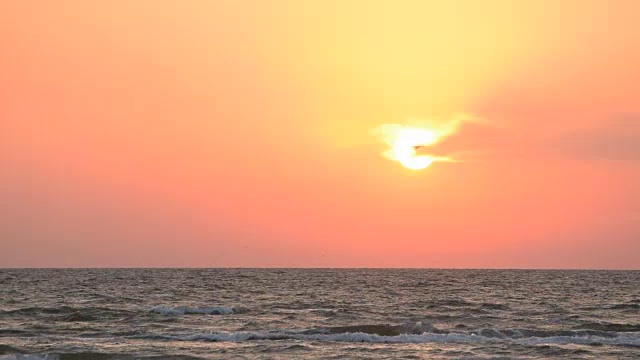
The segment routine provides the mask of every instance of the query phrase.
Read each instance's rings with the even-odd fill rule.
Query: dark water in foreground
[[[587,271],[409,270],[364,270],[140,269],[89,269],[85,270],[0,270],[0,359],[32,358],[63,359],[180,358],[328,358],[413,359],[424,358],[588,358],[640,358],[640,272]]]

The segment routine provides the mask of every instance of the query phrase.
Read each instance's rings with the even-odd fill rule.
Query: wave
[[[33,336],[37,336],[37,334],[32,333],[26,330],[19,329],[5,328],[1,328],[0,331],[0,337],[8,336],[29,337]],[[4,345],[0,344],[0,354],[2,354],[2,350]]]
[[[579,308],[580,310],[589,311],[615,310],[628,310],[632,311],[640,309],[640,303],[634,300],[624,303],[619,303],[603,305],[595,306],[584,306]]]
[[[360,325],[315,329],[266,332],[252,331],[173,334],[159,334],[135,336],[145,338],[152,338],[158,340],[186,341],[238,342],[272,340],[290,340],[336,342],[381,343],[492,343],[507,342],[525,345],[567,344],[590,345],[610,345],[640,347],[640,332],[609,332],[582,330],[571,331],[518,330],[510,330],[484,329],[467,333],[459,332],[450,332],[438,329],[429,324],[417,323],[401,325]]]
[[[20,352],[20,350],[14,347],[8,345],[0,344],[0,355],[5,354],[16,353]],[[1,360],[1,356],[0,358]]]
[[[510,310],[510,308],[508,305],[499,303],[483,303],[479,306],[483,309],[494,310],[504,310],[502,311]]]
[[[398,325],[381,324],[365,325],[341,326],[306,330],[302,333],[309,334],[329,334],[352,333],[357,333],[372,334],[384,336],[396,336],[406,334],[442,333],[444,333],[442,330],[438,329],[430,324],[421,322]]]
[[[10,317],[44,319],[48,321],[75,323],[73,322],[88,322],[101,321],[119,318],[125,318],[134,314],[131,311],[123,309],[116,309],[104,307],[81,307],[62,306],[58,307],[27,307],[9,310],[4,310],[0,311],[0,318],[5,317]],[[1,334],[4,330],[0,330]]]
[[[508,339],[539,338],[548,338],[561,336],[570,337],[586,337],[590,336],[606,338],[614,338],[620,335],[619,333],[636,333],[640,334],[640,328],[632,325],[614,324],[605,324],[601,327],[592,326],[578,327],[574,330],[550,330],[528,329],[500,329],[488,328],[463,332],[458,327],[458,334],[487,337],[485,338]],[[411,334],[413,335],[434,334],[457,334],[447,330],[442,330],[428,323],[417,322],[400,325],[377,324],[375,325],[360,325],[332,327],[306,330],[301,333],[308,334],[329,334],[352,333],[360,333],[387,336],[395,336]],[[604,326],[606,325],[617,325],[615,326]]]
[[[61,306],[59,307],[27,307],[9,310],[0,310],[0,316],[46,316],[56,321],[75,322],[88,322],[97,320],[103,318],[111,318],[129,315],[133,315],[132,311],[121,309],[116,309],[100,307],[79,307]],[[220,315],[239,314],[249,312],[248,308],[241,306],[228,307],[224,306],[212,307],[199,307],[181,306],[177,307],[155,306],[148,310],[148,312],[164,315],[206,314],[213,315]]]
[[[156,306],[148,310],[149,312],[163,315],[174,315],[197,314],[218,315],[222,315],[239,314],[248,312],[250,310],[247,308],[242,306],[228,307],[223,306],[215,307],[190,307],[186,306],[174,307]]]
[[[106,316],[121,315],[130,312],[122,309],[115,309],[103,307],[81,307],[61,306],[59,307],[28,307],[9,310],[1,310],[0,315],[7,316],[38,316],[47,315],[56,317],[60,320],[73,321],[88,321],[93,319],[98,316],[102,317]]]
[[[618,323],[598,322],[592,323],[586,323],[578,326],[579,329],[583,329],[600,331],[615,332],[640,332],[640,324],[622,324]]]
[[[46,354],[20,354],[0,355],[0,360],[80,360],[84,359],[103,360],[131,360],[140,359],[141,357],[135,355],[121,354],[115,354],[96,352],[78,352],[76,353]],[[203,358],[181,355],[162,355],[160,356],[142,356],[146,359],[189,360],[201,359]]]
[[[628,302],[630,303],[614,304],[608,307],[610,308],[608,309],[625,310],[636,310],[640,309],[640,304],[632,302]]]
[[[433,333],[416,334],[382,335],[358,332],[351,332],[331,334],[307,334],[280,332],[231,332],[229,333],[208,333],[177,335],[156,335],[152,338],[176,341],[201,341],[224,342],[240,342],[264,340],[291,340],[337,342],[380,343],[394,344],[409,343],[479,343],[502,342],[506,341],[519,344],[528,345],[563,344],[598,345],[615,345],[640,347],[640,336],[622,335],[614,337],[606,337],[589,335],[585,336],[562,336],[540,337],[508,338],[498,338],[472,334],[454,333],[441,334]]]
[[[50,314],[59,314],[71,312],[78,310],[78,309],[72,307],[66,306],[59,307],[29,307],[21,308],[10,310],[4,310],[0,311],[0,314],[5,315],[27,315]]]

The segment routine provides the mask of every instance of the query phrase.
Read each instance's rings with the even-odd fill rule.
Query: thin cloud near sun
[[[394,161],[411,170],[423,170],[435,162],[453,162],[460,161],[451,154],[444,154],[438,155],[431,151],[433,147],[448,138],[456,135],[464,123],[479,122],[479,120],[467,114],[459,114],[444,122],[431,119],[410,119],[405,124],[393,123],[380,124],[369,132],[386,146],[381,155],[390,160]]]

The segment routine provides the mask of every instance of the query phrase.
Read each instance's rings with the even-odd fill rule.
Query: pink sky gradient
[[[640,268],[640,28],[637,21],[638,1],[283,1],[23,1],[0,2],[0,244],[0,267],[143,267],[166,266],[203,267],[355,267]],[[462,111],[484,121],[465,125],[440,147],[465,154],[459,163],[436,163],[421,171],[410,171],[379,155],[383,148],[369,132],[374,126],[419,118],[443,121]]]

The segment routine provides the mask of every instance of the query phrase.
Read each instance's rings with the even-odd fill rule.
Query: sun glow
[[[427,122],[417,123],[413,125],[389,124],[383,124],[373,129],[372,133],[383,141],[389,147],[381,154],[386,158],[398,162],[403,166],[412,170],[421,170],[426,168],[435,162],[447,162],[454,161],[450,156],[436,156],[423,153],[432,146],[437,144],[445,138],[455,134],[458,130],[461,123],[468,119],[461,117],[440,125]]]
[[[421,147],[433,144],[437,139],[437,135],[433,130],[410,127],[402,127],[388,133],[391,135],[388,143],[390,147],[383,155],[392,160],[398,161],[407,168],[414,170],[420,170],[425,168],[432,164],[434,160],[431,156],[425,155],[418,155],[416,150]]]

